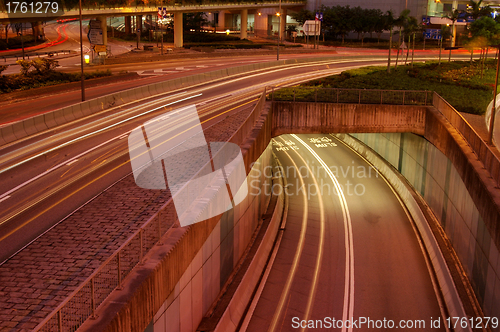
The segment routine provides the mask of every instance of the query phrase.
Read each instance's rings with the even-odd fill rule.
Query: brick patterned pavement
[[[18,254],[0,266],[0,332],[15,331],[30,331],[49,314],[96,269],[170,198],[170,193],[166,190],[149,190],[138,187],[134,181],[133,175],[129,175],[38,239]],[[250,109],[246,109],[227,118],[205,131],[206,141],[227,141],[249,114]]]

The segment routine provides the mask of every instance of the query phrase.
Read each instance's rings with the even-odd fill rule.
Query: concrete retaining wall
[[[277,199],[273,214],[264,236],[245,274],[241,280],[238,287],[232,297],[231,300],[216,327],[215,332],[233,332],[238,330],[241,321],[246,313],[246,309],[249,304],[255,290],[258,286],[262,274],[265,268],[275,242],[284,212],[286,198],[282,190]],[[273,181],[273,185],[277,182],[283,189],[283,178],[279,177]]]
[[[466,272],[486,316],[493,317],[500,317],[500,266],[499,251],[493,240],[491,235],[457,168],[448,157],[436,147],[424,138],[408,133],[387,134],[353,134],[351,135],[366,144],[384,158],[408,180],[416,191],[423,197],[444,229]],[[477,188],[479,183],[472,187]]]
[[[380,105],[350,104],[280,102],[275,102],[274,106],[273,119],[273,136],[290,133],[333,133],[370,132],[412,132],[424,135],[425,130],[425,123],[426,107],[412,106]]]
[[[182,331],[194,331],[201,321],[203,315],[207,312],[218,297],[221,290],[234,268],[238,263],[250,241],[257,227],[261,216],[267,208],[269,196],[264,195],[264,186],[270,186],[271,178],[264,176],[264,167],[271,164],[271,147],[270,144],[254,165],[247,178],[249,185],[249,194],[244,201],[233,209],[223,214],[220,220],[197,253],[164,303],[156,313],[150,326],[153,331],[171,332]]]

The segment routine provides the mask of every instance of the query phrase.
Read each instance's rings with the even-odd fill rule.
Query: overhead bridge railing
[[[277,90],[273,90],[271,94],[271,100],[276,101],[311,102],[343,103],[354,104],[376,104],[399,105],[410,105],[431,106],[433,99],[433,91],[393,90],[359,89],[327,88],[303,87],[287,87]]]
[[[171,8],[180,7],[208,7],[212,6],[216,7],[235,6],[239,6],[246,5],[254,7],[254,6],[278,5],[280,1],[278,0],[270,1],[272,0],[243,0],[239,1],[235,0],[224,1],[218,0],[173,0],[167,1],[156,0],[145,2],[141,0],[124,0],[110,1],[82,0],[82,10],[87,11],[112,9],[127,11],[133,16],[134,10],[140,12],[146,12],[157,11],[159,7]],[[56,13],[51,13],[51,9],[47,12],[47,16],[63,16],[66,12],[78,10],[78,1],[57,1],[59,7]],[[304,4],[306,0],[283,0],[281,4],[292,4],[290,3]],[[0,13],[8,13],[9,9],[3,1],[0,4]],[[25,10],[23,13],[26,14]],[[13,9],[11,8],[11,13]]]
[[[438,94],[434,92],[433,97],[433,106],[445,116],[451,124],[464,138],[476,154],[478,158],[483,164],[486,170],[489,172],[497,187],[500,187],[500,160],[495,154],[490,146],[486,143],[457,110]]]

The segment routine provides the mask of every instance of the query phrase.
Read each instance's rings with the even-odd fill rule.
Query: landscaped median
[[[439,63],[435,61],[424,63],[414,63],[413,67],[402,65],[396,69],[392,68],[391,73],[387,73],[387,67],[381,67],[371,66],[345,71],[340,74],[319,79],[304,83],[299,86],[281,89],[274,94],[274,100],[293,101],[320,101],[346,103],[359,102],[357,92],[347,92],[347,89],[372,89],[395,90],[420,90],[435,91],[451,104],[457,111],[482,115],[493,97],[493,88],[495,80],[495,61],[491,60],[485,62],[484,72],[479,62],[459,62],[461,61]],[[365,98],[360,102],[369,104],[380,103],[390,103],[391,97],[385,92],[386,100],[381,100],[380,93],[372,92],[370,96],[366,93],[362,94]],[[316,90],[310,88],[338,88],[344,91],[339,97],[339,101],[330,96],[326,97],[318,94]],[[394,103],[401,103],[401,100],[393,99]],[[411,97],[403,104],[410,104]]]

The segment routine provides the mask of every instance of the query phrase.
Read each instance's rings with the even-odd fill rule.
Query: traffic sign
[[[102,29],[90,29],[88,33],[88,38],[91,44],[98,45],[102,45],[104,44],[103,39],[103,33]]]
[[[106,45],[94,45],[93,48],[93,50],[97,53],[106,52]]]
[[[101,29],[101,21],[97,20],[90,20],[89,23],[89,28],[92,29]]]
[[[441,38],[441,30],[439,29],[425,29],[424,32],[424,37],[425,39],[429,39],[440,40]]]

